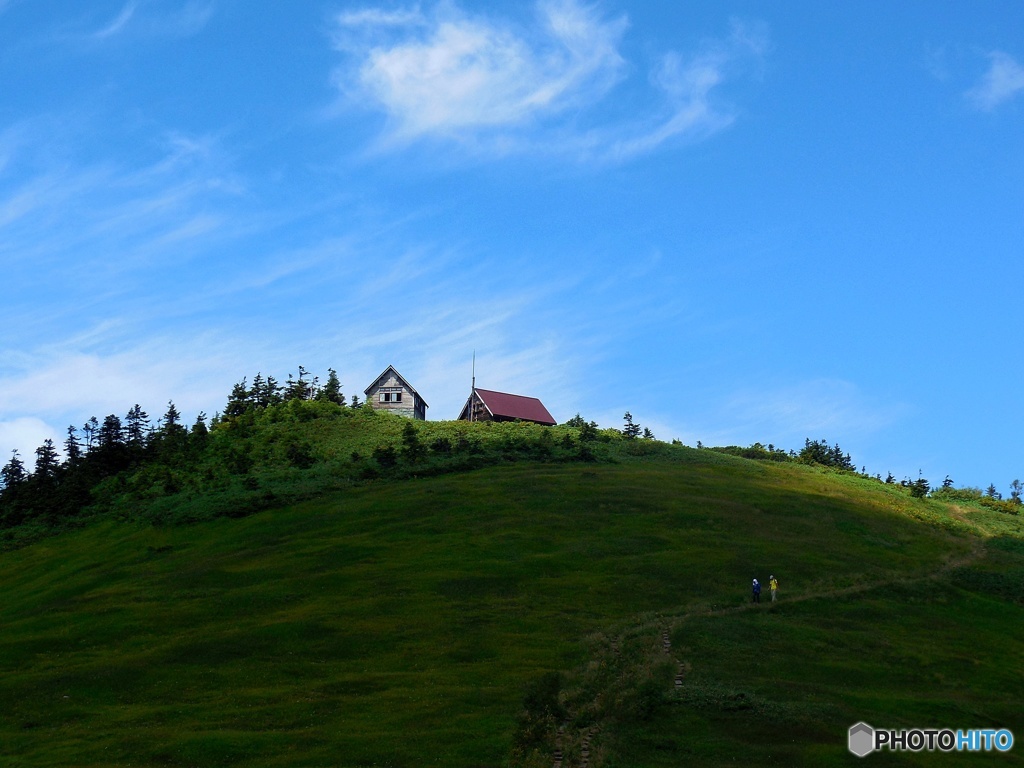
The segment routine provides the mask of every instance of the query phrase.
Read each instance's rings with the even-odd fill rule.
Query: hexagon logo
[[[859,757],[864,757],[873,751],[874,747],[874,730],[870,725],[860,722],[850,727],[848,734],[848,748],[850,752]]]

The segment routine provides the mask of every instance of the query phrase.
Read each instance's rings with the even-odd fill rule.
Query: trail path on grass
[[[638,616],[634,623],[613,634],[595,638],[592,657],[579,676],[578,689],[584,695],[577,700],[566,702],[570,717],[558,727],[553,750],[553,768],[600,768],[602,752],[592,745],[602,731],[602,722],[609,714],[608,703],[616,700],[616,695],[631,684],[635,689],[643,679],[649,678],[653,667],[666,659],[674,666],[673,694],[678,696],[682,694],[690,664],[673,653],[671,635],[680,625],[691,619],[729,615],[752,610],[772,610],[775,606],[829,598],[845,597],[888,586],[905,585],[940,579],[952,571],[972,564],[983,556],[987,535],[979,528],[969,551],[948,557],[939,565],[925,572],[910,573],[893,571],[857,583],[838,586],[823,581],[787,598],[765,604],[749,602],[730,606],[700,605],[676,613]],[[627,657],[622,650],[628,646],[640,650],[639,658]],[[573,728],[573,721],[588,723],[584,728]],[[601,683],[611,681],[611,685],[602,687]]]
[[[938,580],[953,570],[971,565],[984,555],[985,539],[976,539],[968,552],[961,555],[948,557],[943,563],[934,569],[924,573],[910,574],[903,572],[892,572],[865,581],[843,586],[833,586],[821,582],[817,585],[790,597],[780,598],[774,605],[785,603],[797,603],[825,598],[840,597],[869,591],[886,586],[914,584],[929,580]],[[697,606],[683,612],[663,618],[677,623],[690,618],[723,615],[742,611],[757,610],[763,606],[772,607],[771,601],[765,604],[748,602],[741,605],[718,607]]]

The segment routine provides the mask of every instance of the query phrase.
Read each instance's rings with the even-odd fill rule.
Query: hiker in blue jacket
[[[758,580],[754,577],[752,587],[753,592],[752,601],[759,604],[759,599],[761,590],[761,586]]]

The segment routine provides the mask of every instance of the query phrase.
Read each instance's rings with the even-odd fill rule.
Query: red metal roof
[[[477,388],[475,391],[493,416],[535,422],[547,425],[555,425],[556,422],[539,399]]]

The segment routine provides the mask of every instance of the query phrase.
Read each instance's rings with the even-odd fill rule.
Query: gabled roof
[[[373,381],[364,391],[364,395],[368,395],[373,388],[379,384],[377,383],[390,372],[394,374],[395,378],[407,389],[414,395],[422,401],[425,407],[429,407],[423,398],[393,366],[389,365],[381,374],[376,377]]]
[[[536,398],[476,388],[475,391],[481,401],[493,417],[501,417],[534,422],[547,425],[553,425],[557,423],[540,400]]]

